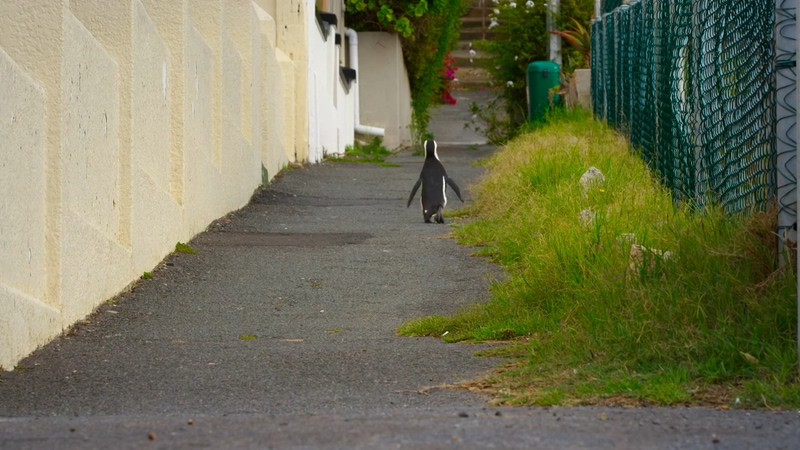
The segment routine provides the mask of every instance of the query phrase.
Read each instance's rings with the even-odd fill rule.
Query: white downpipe
[[[356,133],[382,137],[385,136],[385,129],[361,124],[360,120],[359,89],[358,77],[360,77],[358,70],[358,43],[357,34],[353,29],[345,28],[345,33],[349,42],[349,51],[350,65],[356,72],[356,78],[353,82],[354,86],[354,116],[355,126],[354,128]]]

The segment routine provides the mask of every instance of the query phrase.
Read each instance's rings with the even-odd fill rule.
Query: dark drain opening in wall
[[[210,233],[199,236],[193,240],[193,244],[213,246],[284,246],[307,247],[340,246],[358,244],[374,236],[367,233],[294,233],[272,232],[221,232],[219,233]]]

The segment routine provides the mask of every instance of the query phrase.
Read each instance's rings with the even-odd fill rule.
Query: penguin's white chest
[[[443,207],[446,206],[447,202],[446,191],[446,180],[444,176],[442,178],[442,193],[443,203]]]

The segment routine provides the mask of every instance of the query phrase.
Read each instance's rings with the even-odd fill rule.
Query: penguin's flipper
[[[462,203],[464,202],[460,192],[460,190],[456,183],[450,178],[446,176],[446,182],[456,194],[459,199]]]
[[[413,187],[407,202],[407,208],[409,207],[416,193],[422,182],[422,177],[420,177],[417,181]]]

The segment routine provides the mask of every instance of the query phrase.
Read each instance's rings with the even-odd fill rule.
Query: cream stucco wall
[[[288,101],[295,105],[294,109],[295,113],[291,121],[292,134],[287,136],[285,149],[291,161],[304,162],[309,161],[308,122],[308,88],[308,70],[309,60],[308,55],[309,15],[314,16],[313,0],[275,0],[276,22],[282,25],[276,29],[277,45],[284,53],[284,57],[293,63],[294,83],[291,87],[294,91],[294,99]],[[287,71],[289,67],[284,64],[285,60],[281,64]]]
[[[246,204],[255,189],[275,176],[287,163],[319,159],[319,151],[309,152],[309,73],[309,37],[313,0],[25,0],[0,0],[0,193],[0,344],[0,369],[11,369],[21,358],[90,313],[98,305],[156,266],[180,241],[187,241],[217,218]],[[336,119],[323,131],[325,145],[337,153],[352,141],[352,98],[332,79],[338,47],[318,42],[326,73],[318,77],[316,103]]]

